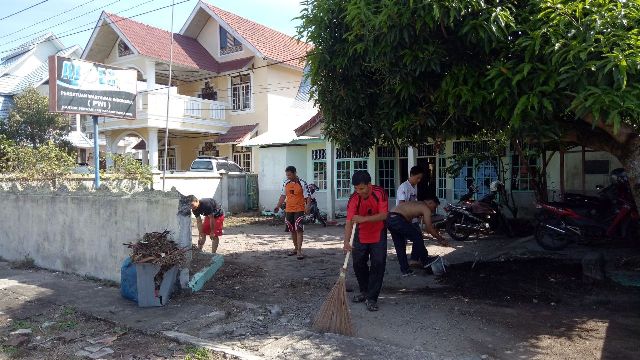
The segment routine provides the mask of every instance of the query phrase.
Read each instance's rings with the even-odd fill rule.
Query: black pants
[[[412,240],[412,245],[411,260],[420,262],[424,264],[426,262],[428,254],[425,247],[422,232],[416,224],[411,223],[405,219],[402,215],[394,213],[390,213],[387,220],[387,225],[391,234],[401,270],[403,274],[409,272],[409,266],[407,258],[406,249],[407,240]]]
[[[354,237],[353,250],[352,254],[353,258],[353,268],[359,285],[360,293],[364,295],[367,300],[376,301],[381,291],[386,264],[387,250],[387,232],[385,227],[381,232],[379,242],[371,244],[362,244],[359,240],[359,232],[357,229]]]

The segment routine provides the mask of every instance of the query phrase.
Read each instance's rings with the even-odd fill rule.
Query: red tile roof
[[[304,66],[304,57],[313,47],[312,45],[298,40],[290,36],[216,7],[210,4],[206,4],[210,9],[232,28],[240,34],[244,39],[250,43],[260,52],[268,58],[277,61],[302,69]]]
[[[169,31],[164,30],[113,14],[105,13],[109,20],[117,27],[136,50],[142,55],[168,62],[170,61],[171,36]],[[179,34],[174,32],[173,63],[192,68],[206,70],[217,73],[234,70],[241,69],[250,63],[253,59],[252,57],[221,63],[215,60],[211,55],[196,39]]]
[[[230,127],[228,131],[224,134],[219,136],[215,142],[221,144],[235,143],[239,143],[243,141],[252,133],[256,130],[258,124],[252,124],[254,125],[234,126]]]
[[[301,136],[303,135],[312,128],[323,121],[323,117],[321,113],[319,111],[317,114],[312,117],[307,121],[294,130],[296,136]]]

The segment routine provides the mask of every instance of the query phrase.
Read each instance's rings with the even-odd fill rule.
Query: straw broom
[[[345,284],[347,268],[351,251],[348,251],[345,257],[344,263],[337,281],[323,304],[312,325],[312,329],[319,332],[327,332],[349,336],[353,336],[354,332],[352,324],[351,316],[347,302],[346,288]],[[350,240],[350,244],[353,245],[354,236],[356,229],[356,224],[353,224]]]

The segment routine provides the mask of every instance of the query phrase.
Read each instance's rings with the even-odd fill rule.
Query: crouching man
[[[400,265],[401,271],[403,275],[411,274],[406,255],[406,241],[411,239],[413,248],[417,251],[412,251],[412,261],[418,261],[423,266],[428,264],[428,253],[424,244],[422,233],[418,228],[412,224],[413,219],[422,217],[426,227],[426,231],[438,241],[442,246],[448,246],[446,241],[435,228],[431,222],[432,214],[435,214],[436,210],[439,205],[439,200],[434,197],[422,201],[412,202],[404,202],[399,204],[388,213],[387,225],[392,237]]]
[[[344,251],[352,251],[354,271],[359,285],[360,293],[353,298],[353,302],[366,302],[367,311],[378,311],[377,301],[382,287],[387,255],[387,233],[385,222],[388,210],[388,200],[385,189],[371,184],[371,175],[366,171],[361,170],[353,172],[352,183],[355,189],[355,193],[351,195],[347,207],[347,220],[345,228]],[[352,228],[357,225],[352,247],[349,242]]]
[[[188,200],[191,205],[191,209],[197,221],[197,226],[199,235],[198,244],[198,248],[202,250],[206,241],[206,236],[209,235],[212,243],[212,253],[216,253],[219,243],[219,238],[222,234],[224,219],[224,214],[219,204],[212,198],[205,198],[199,199],[193,195],[189,195]],[[204,222],[202,219],[204,216]]]

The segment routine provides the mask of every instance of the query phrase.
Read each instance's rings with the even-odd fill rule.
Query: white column
[[[114,163],[113,159],[113,155],[117,152],[117,144],[112,144],[113,140],[113,139],[110,132],[106,132],[104,133],[105,139],[105,153],[106,165],[107,169],[108,169],[112,168]],[[114,148],[116,148],[115,150],[114,152]]]
[[[76,131],[81,132],[81,115],[76,113],[75,118]]]
[[[148,138],[147,136],[148,142],[147,147],[149,154],[149,164],[153,172],[158,170],[158,129],[154,128],[149,128],[148,131]]]
[[[411,168],[417,164],[417,153],[416,148],[409,146],[408,149],[408,172],[409,172]]]
[[[327,189],[326,193],[327,199],[327,219],[333,221],[335,217],[335,198],[336,200],[335,191],[335,147],[330,141],[326,141],[326,160],[327,182]]]
[[[155,87],[156,83],[156,78],[155,61],[149,60],[148,59],[145,63],[145,69],[147,84],[147,90],[151,90]]]

